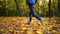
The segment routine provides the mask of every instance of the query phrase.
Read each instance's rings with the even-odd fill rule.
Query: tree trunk
[[[18,0],[15,0],[17,11],[18,9],[18,14],[22,13],[20,11],[20,6],[18,2],[16,1]]]
[[[58,0],[58,10],[60,14],[60,0]]]
[[[51,16],[51,0],[49,0],[49,19]]]

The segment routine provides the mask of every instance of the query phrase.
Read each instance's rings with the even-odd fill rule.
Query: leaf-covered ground
[[[49,19],[45,17],[44,16],[43,25],[44,26],[40,25],[40,21],[33,17],[32,24],[28,25],[26,24],[28,21],[29,20],[28,17],[0,17],[0,34],[60,34],[60,18],[53,18]]]

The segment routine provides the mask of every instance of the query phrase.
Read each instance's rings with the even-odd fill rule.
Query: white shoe
[[[40,22],[41,21],[42,24],[44,22],[44,18],[41,18]]]

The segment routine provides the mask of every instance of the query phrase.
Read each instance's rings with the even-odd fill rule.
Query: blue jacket
[[[37,0],[26,0],[26,3],[36,4]]]

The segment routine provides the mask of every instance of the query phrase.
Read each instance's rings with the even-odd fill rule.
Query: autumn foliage
[[[32,24],[28,25],[26,23],[28,22],[29,18],[27,17],[0,17],[0,34],[60,34],[60,19],[57,19],[53,18],[49,20],[48,18],[44,18],[44,22],[42,27],[42,25],[40,25],[40,23],[37,19],[33,17]]]

